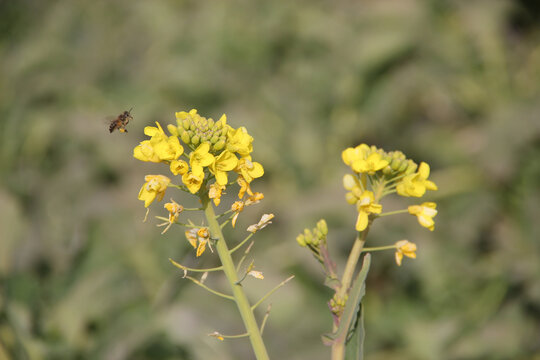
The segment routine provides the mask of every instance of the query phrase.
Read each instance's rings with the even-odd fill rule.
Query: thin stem
[[[213,268],[200,269],[187,267],[169,258],[169,261],[175,266],[183,270],[195,272],[211,272],[216,271],[223,270],[223,266],[221,266]]]
[[[207,196],[201,198],[211,235],[211,237],[216,239],[216,248],[223,267],[224,272],[226,276],[233,293],[234,298],[250,339],[253,350],[257,360],[270,360],[262,338],[259,328],[248,300],[243,288],[240,284],[236,284],[238,277],[231,255],[226,243],[212,205]]]
[[[236,269],[237,273],[238,272],[240,268],[243,263],[244,260],[246,259],[247,255],[249,252],[254,243],[254,241],[252,241],[246,249],[243,256],[241,258],[237,264]]]
[[[230,250],[230,254],[232,254],[237,250],[243,246],[254,234],[255,233],[250,233],[247,237],[236,246],[234,248]]]
[[[404,213],[407,213],[408,211],[408,209],[401,209],[403,210],[399,210],[388,212],[382,213],[377,215],[377,217],[382,217],[392,215]]]
[[[394,245],[387,245],[389,246],[371,247],[365,247],[363,248],[363,252],[370,252],[386,250],[392,249],[396,249],[396,246]]]
[[[177,222],[173,222],[173,224],[174,224],[186,227],[193,228],[199,228],[202,226],[193,224],[188,224]],[[168,224],[169,220],[169,219],[165,217],[157,216],[154,217],[157,219],[162,220],[167,222]]]
[[[351,285],[356,266],[363,249],[368,231],[372,223],[369,223],[367,228],[362,233],[361,238],[358,234],[356,238],[348,258],[341,282],[341,286],[338,291],[337,294],[338,299],[344,299],[348,292]],[[332,346],[332,360],[343,360],[345,353],[345,343],[341,341],[339,342],[334,342]],[[333,332],[337,331],[339,323],[334,322]]]
[[[256,303],[251,307],[251,310],[253,310],[259,305],[267,298],[271,295],[281,287],[291,280],[296,276],[293,275],[283,281],[271,290],[266,294]]]
[[[260,331],[262,335],[268,318],[271,310],[272,304],[269,304],[267,308],[267,310],[261,324]]]
[[[185,277],[201,287],[210,292],[221,297],[231,300],[235,300],[233,296],[227,295],[212,289],[202,283],[198,280],[192,277],[188,276]]]
[[[218,332],[215,332],[207,335],[210,336],[215,337],[221,340],[226,339],[224,338],[230,339],[234,339],[248,337],[249,335],[249,333],[245,333],[236,335],[225,335]]]

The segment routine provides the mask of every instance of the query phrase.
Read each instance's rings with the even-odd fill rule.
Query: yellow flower
[[[183,154],[184,150],[182,146],[179,141],[178,137],[174,136],[170,136],[154,145],[153,148],[155,153],[159,158],[161,160],[174,160],[179,158]]]
[[[359,213],[356,224],[356,230],[361,231],[365,230],[368,224],[369,220],[369,214],[373,213],[378,215],[382,210],[382,205],[374,203],[374,194],[370,191],[364,191],[360,197],[357,203],[357,209]]]
[[[161,175],[146,175],[145,178],[145,183],[141,188],[138,197],[138,199],[145,202],[145,207],[148,207],[157,197],[157,201],[161,201],[163,198],[168,185],[170,183],[170,179],[168,177]]]
[[[243,175],[239,175],[237,179],[237,182],[240,187],[239,194],[238,192],[238,196],[241,200],[243,198],[246,192],[250,195],[253,195],[253,193],[250,187],[250,184],[241,176]]]
[[[353,161],[351,165],[352,170],[358,173],[367,173],[373,175],[377,171],[387,166],[390,163],[386,160],[382,160],[380,153],[373,153],[365,159],[358,159]]]
[[[209,234],[208,228],[204,227],[202,228],[195,228],[185,231],[185,235],[187,239],[194,248],[197,249],[196,256],[198,257],[204,253],[207,244],[209,244],[210,232]]]
[[[258,279],[264,279],[263,273],[261,271],[251,270],[246,274]]]
[[[215,206],[218,206],[220,203],[223,189],[224,190],[225,190],[225,186],[215,183],[210,185],[209,189],[209,193],[208,195],[210,199],[213,199]]]
[[[227,134],[227,150],[238,154],[243,157],[249,156],[253,149],[252,145],[253,139],[247,132],[246,128],[242,127],[235,129],[229,126],[229,130]]]
[[[171,202],[169,203],[164,204],[164,208],[168,210],[169,212],[169,216],[168,221],[161,224],[157,225],[158,227],[167,225],[165,229],[163,230],[162,234],[163,234],[171,227],[174,222],[178,219],[179,215],[184,209],[182,205],[180,205],[173,200],[171,198]]]
[[[189,171],[189,167],[186,161],[182,160],[172,160],[170,164],[170,171],[175,175],[183,175],[187,173]]]
[[[342,152],[342,159],[346,165],[351,166],[355,162],[360,160],[364,160],[366,158],[366,154],[368,153],[370,149],[368,145],[364,144],[361,144],[354,148],[351,147],[346,149]]]
[[[210,144],[206,143],[201,143],[197,148],[197,149],[190,154],[190,164],[192,168],[192,172],[197,174],[203,171],[203,167],[206,167],[210,165],[214,162],[214,156],[209,153],[210,148]]]
[[[432,202],[426,202],[420,205],[413,205],[408,207],[409,213],[417,216],[418,221],[420,225],[427,228],[433,232],[435,223],[434,223],[433,219],[437,214],[436,203]]]
[[[185,173],[182,177],[182,181],[184,184],[192,194],[195,194],[200,188],[204,179],[204,173],[201,167],[199,172],[197,172],[193,171]]]
[[[411,174],[404,177],[401,182],[397,185],[396,190],[399,195],[409,197],[407,196],[419,197],[423,196],[427,190],[436,190],[438,189],[435,183],[427,179],[430,173],[430,168],[428,164],[424,162],[422,162],[419,167],[417,173]]]
[[[145,127],[144,132],[146,135],[151,137],[151,139],[141,142],[138,146],[134,148],[133,156],[141,161],[160,162],[166,160],[172,160],[176,159],[182,155],[184,150],[176,136],[172,136],[168,137],[163,130],[160,124],[156,122],[157,127],[150,127],[152,126]]]
[[[252,162],[250,157],[244,157],[239,160],[235,171],[241,174],[243,178],[246,182],[251,183],[253,179],[263,176],[264,172],[263,166],[257,162]]]
[[[361,184],[357,177],[350,174],[345,174],[343,180],[343,184],[345,189],[351,191],[346,194],[346,201],[352,205],[357,203],[363,193],[363,189],[365,188],[365,184]]]
[[[395,257],[395,259],[398,266],[401,266],[402,260],[404,255],[410,258],[416,258],[416,253],[417,247],[414,243],[410,242],[407,240],[401,240],[395,243],[396,250]]]
[[[232,152],[225,150],[220,154],[210,166],[210,171],[214,174],[216,178],[216,182],[220,185],[226,185],[228,181],[227,172],[233,170],[237,166],[238,160],[236,156]]]
[[[247,229],[248,232],[250,232],[254,233],[262,229],[267,226],[267,225],[273,223],[270,221],[274,218],[274,214],[264,214],[261,218],[259,222],[256,224],[250,225]]]
[[[251,195],[248,198],[245,202],[245,206],[249,206],[251,205],[258,204],[263,198],[264,200],[264,194],[259,192],[256,192]]]
[[[240,212],[242,212],[244,208],[244,202],[240,201],[237,201],[232,204],[231,209],[235,214],[234,214],[231,222],[234,229],[238,217]]]

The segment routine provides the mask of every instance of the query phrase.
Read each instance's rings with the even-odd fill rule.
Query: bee
[[[123,133],[124,132],[128,132],[126,128],[125,128],[129,121],[133,119],[132,114],[131,116],[131,111],[133,108],[132,107],[129,111],[125,111],[118,115],[115,119],[111,120],[111,122],[109,128],[110,133],[111,133],[116,129]]]

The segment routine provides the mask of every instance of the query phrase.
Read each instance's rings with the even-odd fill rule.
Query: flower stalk
[[[211,237],[216,239],[216,249],[222,264],[224,272],[232,290],[233,296],[236,303],[245,326],[254,352],[257,360],[268,360],[269,358],[265,345],[249,301],[243,289],[242,285],[237,283],[239,279],[231,256],[221,229],[220,225],[216,219],[216,215],[210,201],[207,197],[201,199],[203,203],[203,208],[210,231]]]

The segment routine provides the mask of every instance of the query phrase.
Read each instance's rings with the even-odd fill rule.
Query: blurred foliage
[[[266,176],[253,186],[267,195],[264,202],[239,219],[240,230],[266,212],[276,212],[276,222],[260,234],[254,249],[258,269],[265,271],[266,281],[248,280],[247,289],[254,298],[293,272],[297,279],[272,296],[273,308],[265,334],[273,359],[327,359],[330,351],[320,343],[320,334],[329,331],[331,322],[325,303],[331,296],[313,259],[294,244],[296,234],[324,216],[330,224],[330,251],[344,259],[353,240],[354,210],[343,200],[341,150],[361,142],[403,151],[416,161],[428,161],[440,190],[433,196],[439,210],[434,233],[419,227],[411,217],[385,219],[370,234],[372,244],[387,244],[406,237],[419,245],[418,258],[397,268],[390,253],[375,254],[368,280],[365,306],[367,359],[540,359],[540,245],[538,241],[540,205],[540,7],[534,0],[445,1],[427,0],[255,2],[247,1],[70,1],[0,0],[0,359],[247,359],[252,356],[246,340],[220,342],[205,335],[211,332],[242,333],[236,309],[185,281],[166,259],[170,257],[192,266],[210,266],[216,262],[210,253],[197,261],[179,228],[160,235],[154,219],[143,224],[144,210],[136,196],[146,174],[160,170],[132,159],[131,150],[143,137],[142,128],[156,121],[173,122],[175,111],[197,108],[200,113],[217,118],[224,112],[235,126],[245,125],[255,138],[255,158],[265,165]],[[108,133],[105,119],[133,106],[134,119],[127,135]],[[208,280],[219,289],[225,286],[219,276]],[[152,215],[164,214],[160,203],[152,208]]]

